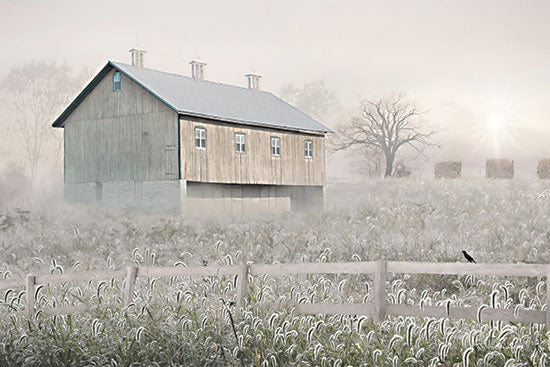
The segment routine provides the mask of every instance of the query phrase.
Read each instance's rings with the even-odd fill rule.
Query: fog
[[[544,276],[550,262],[550,180],[535,178],[538,160],[545,158],[544,173],[550,179],[550,127],[546,105],[550,96],[549,1],[345,1],[54,1],[0,0],[0,315],[0,365],[151,365],[156,364],[230,366],[358,365],[547,365],[549,333],[547,296],[550,283]],[[197,182],[174,179],[176,170],[161,170],[155,181],[134,181],[145,176],[86,176],[64,180],[63,147],[86,152],[110,149],[132,157],[133,168],[160,151],[169,152],[181,178],[181,143],[151,147],[151,131],[167,121],[164,115],[144,131],[134,131],[138,149],[119,152],[119,142],[87,136],[63,146],[62,130],[50,128],[54,119],[109,60],[131,63],[128,51],[137,44],[146,50],[145,67],[190,76],[189,61],[198,56],[206,62],[205,79],[245,87],[245,74],[255,69],[262,76],[261,89],[273,92],[337,132],[329,136],[347,136],[339,127],[354,120],[363,101],[408,101],[402,111],[422,111],[423,128],[435,130],[424,158],[408,159],[415,149],[403,150],[394,163],[404,162],[410,178],[382,171],[360,175],[357,170],[364,155],[342,152],[327,156],[327,186],[320,159],[321,137],[295,135],[289,167],[281,168],[281,139],[273,138],[260,167],[281,179],[268,185],[222,183],[195,175]],[[228,146],[230,154],[258,152],[247,138]],[[109,102],[130,95],[105,79]],[[307,172],[308,181],[282,179],[287,172]],[[101,162],[103,171],[113,174],[113,154]],[[205,127],[193,144],[207,151]],[[514,167],[507,159],[515,160],[515,179],[503,179],[501,167],[509,177]],[[485,178],[485,160],[495,158],[487,171],[497,179]],[[139,115],[129,113],[129,131]],[[252,182],[246,171],[236,182]],[[433,179],[436,162],[439,175],[450,179]],[[479,263],[469,265],[465,250]],[[164,163],[149,158],[155,170]],[[266,145],[273,130],[263,131]],[[177,133],[177,139],[196,136]],[[80,165],[85,172],[94,162]]]
[[[0,1],[0,80],[17,66],[43,61],[69,65],[78,71],[85,67],[93,76],[109,59],[130,63],[129,49],[137,43],[147,50],[145,67],[189,75],[189,61],[198,55],[208,63],[205,74],[208,80],[245,86],[245,74],[254,68],[262,75],[262,89],[278,93],[285,84],[301,85],[320,79],[337,96],[338,106],[319,118],[320,122],[332,128],[345,121],[351,113],[357,110],[359,101],[392,93],[404,93],[426,112],[425,120],[440,130],[435,139],[442,148],[428,150],[428,160],[412,162],[413,174],[424,178],[433,177],[433,164],[440,160],[462,160],[464,176],[482,177],[485,158],[507,158],[516,161],[516,175],[534,178],[537,160],[550,157],[550,125],[547,121],[546,104],[550,96],[550,48],[549,2],[540,1],[475,1],[445,2],[428,0],[415,2],[393,1],[280,1],[276,2],[238,1],[183,2],[175,1],[140,3],[127,1],[57,2]],[[348,155],[338,154],[327,158],[329,180],[345,178],[355,175]],[[4,170],[19,158],[16,154],[18,142],[4,133],[0,138],[0,166]],[[2,128],[14,123],[0,110]],[[57,170],[53,177],[59,182],[61,173]]]

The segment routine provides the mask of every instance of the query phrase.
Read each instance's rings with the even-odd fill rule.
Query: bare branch
[[[53,63],[39,62],[13,68],[0,82],[0,109],[3,113],[3,118],[9,119],[6,130],[18,144],[14,144],[14,155],[19,158],[27,169],[29,176],[34,179],[38,171],[48,159],[54,162],[60,162],[62,155],[62,140],[60,134],[51,127],[51,123],[67,105],[81,87],[88,74],[84,71],[78,75],[73,75],[72,68],[67,65],[57,65]]]
[[[403,95],[398,95],[381,98],[375,101],[366,100],[360,102],[360,115],[352,118],[337,129],[335,136],[330,139],[329,153],[356,148],[369,147],[383,153],[386,161],[386,177],[391,176],[394,171],[394,165],[397,161],[396,156],[399,150],[404,146],[408,146],[420,155],[425,157],[424,151],[427,146],[438,146],[429,140],[436,131],[426,131],[422,129],[423,122],[422,117],[425,112],[420,111],[412,104],[406,101]],[[371,154],[367,148],[365,154]]]

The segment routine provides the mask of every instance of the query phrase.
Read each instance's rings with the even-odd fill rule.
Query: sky
[[[0,78],[15,66],[35,61],[54,61],[99,71],[108,60],[130,62],[129,49],[138,44],[147,51],[145,67],[186,75],[190,74],[189,61],[197,55],[207,63],[205,77],[209,80],[244,86],[246,81],[244,75],[254,67],[262,76],[262,89],[277,93],[285,82],[301,86],[304,82],[321,79],[335,92],[343,109],[349,112],[357,108],[359,100],[379,97],[391,93],[404,93],[425,112],[425,120],[441,132],[435,137],[442,148],[430,152],[428,167],[438,160],[463,160],[465,175],[480,176],[487,158],[514,158],[519,175],[534,176],[538,158],[550,158],[550,119],[547,109],[550,92],[550,2],[522,0],[449,1],[443,0],[387,1],[240,1],[52,1],[0,0]],[[329,175],[347,175],[346,166],[339,163],[338,159],[328,158]],[[320,121],[333,128],[345,117]]]

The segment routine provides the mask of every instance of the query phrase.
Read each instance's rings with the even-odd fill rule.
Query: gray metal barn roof
[[[107,73],[111,66],[117,69],[143,87],[180,114],[214,119],[218,120],[285,129],[327,133],[331,130],[269,92],[261,91],[203,80],[197,80],[184,76],[143,68],[138,68],[127,64],[110,61],[102,71],[93,79],[100,79]],[[92,81],[58,119],[54,122],[53,126],[63,126],[63,122],[85,96],[99,81]]]

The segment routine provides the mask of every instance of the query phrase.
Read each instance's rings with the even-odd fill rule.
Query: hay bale
[[[461,177],[461,172],[462,166],[461,161],[443,161],[435,163],[434,172],[435,178],[439,178],[452,179]]]
[[[537,170],[537,174],[539,179],[550,179],[550,159],[540,159],[538,163]]]
[[[486,162],[486,178],[501,179],[512,179],[514,176],[514,161],[506,159],[488,159]]]

